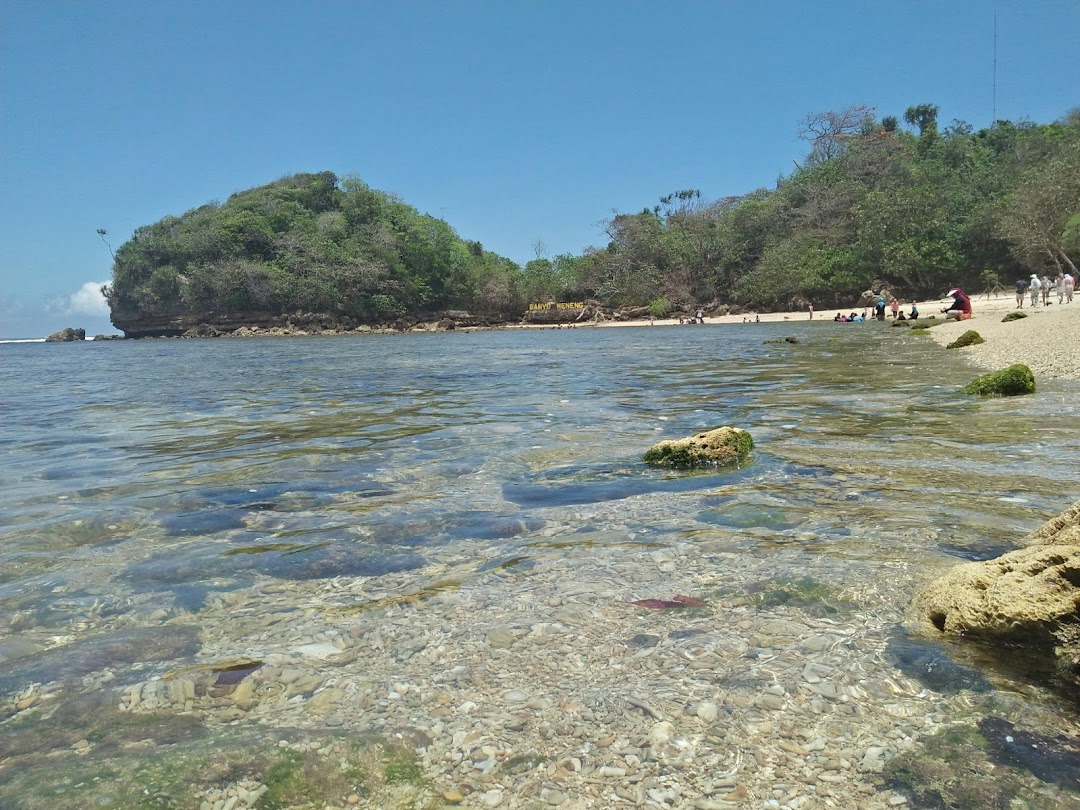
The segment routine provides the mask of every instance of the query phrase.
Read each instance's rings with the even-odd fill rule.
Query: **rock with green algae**
[[[1015,364],[1005,369],[987,374],[977,378],[961,389],[961,393],[985,396],[1014,396],[1034,393],[1036,389],[1034,376],[1030,369],[1025,364]]]
[[[1007,810],[1016,796],[1031,792],[1031,785],[1025,784],[1020,775],[1007,768],[995,770],[987,754],[988,742],[975,727],[957,725],[920,740],[920,744],[889,761],[884,768],[883,776],[886,786],[910,796],[914,806],[924,808],[937,807],[955,810]]]
[[[946,346],[947,349],[961,348],[969,346],[981,344],[985,342],[981,335],[975,330],[967,330],[958,338]]]
[[[1009,313],[1003,317],[1002,322],[1005,323],[1023,319],[1028,317],[1026,313],[1022,312],[1015,311]]]
[[[657,443],[645,453],[644,460],[650,464],[667,467],[686,468],[736,464],[745,458],[755,445],[748,431],[725,426],[699,433],[693,436],[676,440],[667,440]]]

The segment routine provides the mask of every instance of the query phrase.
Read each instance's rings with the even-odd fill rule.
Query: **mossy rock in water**
[[[782,343],[797,344],[801,343],[798,339],[792,336],[790,336],[783,338],[766,339],[763,344],[780,344]]]
[[[1006,810],[1015,796],[1031,790],[1008,768],[989,776],[990,766],[986,752],[988,741],[973,727],[957,726],[923,739],[920,745],[895,757],[886,764],[883,775],[886,786],[909,795],[916,807],[945,807],[957,810]]]
[[[1003,323],[1005,323],[1027,318],[1027,313],[1016,311],[1007,314],[1002,320]]]
[[[973,330],[967,330],[958,338],[946,346],[947,349],[961,348],[984,343],[985,341],[977,331]]]
[[[644,461],[658,466],[684,468],[736,464],[749,454],[755,444],[749,433],[741,429],[724,426],[700,433],[683,439],[662,441],[656,444],[645,453]]]
[[[985,396],[1014,396],[1034,393],[1036,389],[1034,376],[1030,369],[1024,364],[1015,364],[1005,369],[987,374],[977,378],[961,389],[961,393]]]

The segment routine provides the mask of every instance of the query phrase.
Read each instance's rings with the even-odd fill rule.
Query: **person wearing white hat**
[[[1041,290],[1041,282],[1037,274],[1033,273],[1030,278],[1029,283],[1029,291],[1032,307],[1036,307],[1039,301]]]
[[[953,298],[953,302],[943,311],[947,319],[966,320],[972,318],[972,312],[970,298],[959,288],[954,288],[949,291],[948,295]]]

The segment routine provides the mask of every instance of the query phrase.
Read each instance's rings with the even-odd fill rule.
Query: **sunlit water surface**
[[[19,676],[0,677],[0,689],[10,698],[32,677],[53,681],[62,665],[36,651],[126,611],[143,618],[151,608],[197,612],[212,595],[270,579],[300,580],[424,569],[452,549],[475,547],[477,579],[496,561],[590,554],[589,544],[575,542],[574,507],[604,501],[631,503],[641,519],[636,541],[658,547],[719,530],[739,534],[746,554],[776,553],[799,578],[809,562],[839,579],[921,578],[962,560],[993,557],[1076,499],[1080,481],[1080,384],[1043,379],[1035,397],[979,401],[956,393],[976,373],[958,356],[906,331],[876,325],[794,324],[519,331],[326,338],[3,345],[0,349],[0,454],[0,661],[20,661]],[[751,464],[739,471],[678,474],[645,468],[639,458],[651,443],[726,424],[748,428],[758,444]],[[556,544],[541,532],[554,506],[570,529]],[[189,658],[195,647],[178,644],[169,654]],[[799,344],[765,344],[786,334],[799,337]]]

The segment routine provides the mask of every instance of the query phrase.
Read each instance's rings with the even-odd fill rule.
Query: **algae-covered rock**
[[[789,336],[784,338],[765,339],[764,344],[780,344],[784,343],[793,344],[798,344],[801,342],[793,336]]]
[[[967,330],[958,338],[946,346],[947,349],[961,348],[986,342],[976,330]]]
[[[913,606],[921,618],[940,632],[1023,649],[1034,656],[1048,658],[1049,669],[1066,681],[1080,687],[1080,636],[1076,622],[1080,604],[1080,507],[1079,503],[1028,536],[1026,547],[988,561],[958,566],[931,583],[914,601]]]
[[[745,430],[725,426],[696,434],[691,437],[675,440],[666,440],[656,444],[645,453],[644,459],[647,463],[667,467],[694,467],[735,464],[749,454],[754,445],[751,435]]]
[[[1030,369],[1024,364],[1015,364],[1005,369],[987,374],[979,377],[961,389],[961,393],[988,396],[1013,396],[1034,393],[1036,389],[1034,376]]]
[[[1017,311],[1009,313],[1003,317],[1002,322],[1005,323],[1023,319],[1028,317],[1026,313]]]

